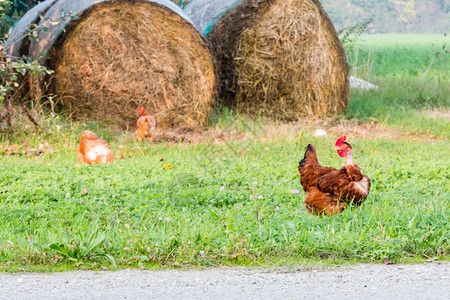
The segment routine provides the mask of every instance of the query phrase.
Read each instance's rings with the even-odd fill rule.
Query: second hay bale
[[[296,119],[301,115],[320,115],[339,112],[347,106],[349,93],[348,66],[344,49],[329,18],[317,0],[265,0],[217,1],[196,0],[187,7],[185,11],[201,30],[205,32],[212,45],[212,50],[217,62],[219,77],[219,95],[224,104],[252,114],[260,114],[286,120]],[[216,4],[224,8],[223,17],[217,11]],[[205,19],[216,23],[208,25]]]

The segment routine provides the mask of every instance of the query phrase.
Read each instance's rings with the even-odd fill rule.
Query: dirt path
[[[124,270],[112,272],[94,272],[84,271],[42,274],[33,273],[11,274],[0,273],[0,299],[215,299],[376,299],[450,299],[450,262],[410,265],[374,265],[364,264],[326,269],[287,271],[289,270],[271,270],[238,268],[228,269],[189,270],[185,271],[173,270],[154,271]]]
[[[191,144],[210,142],[220,143],[232,140],[240,140],[255,139],[264,141],[269,140],[277,140],[290,137],[297,139],[300,132],[304,131],[309,132],[314,135],[317,130],[321,130],[327,134],[338,137],[344,133],[351,138],[382,138],[394,140],[415,140],[427,142],[445,141],[445,139],[427,134],[413,134],[405,131],[400,128],[388,127],[383,126],[375,119],[368,123],[360,123],[356,120],[337,120],[331,117],[314,120],[306,120],[288,123],[276,124],[261,124],[256,122],[251,125],[242,125],[240,130],[231,128],[225,129],[216,128],[202,129],[201,128],[195,129],[184,128],[178,129],[164,129],[159,132],[155,142],[167,141],[171,142]],[[433,111],[429,118],[437,116],[442,118],[443,112],[437,111]]]

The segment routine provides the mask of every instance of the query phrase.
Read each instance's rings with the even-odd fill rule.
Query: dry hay
[[[220,84],[219,95],[224,104],[252,114],[262,114],[284,120],[298,119],[299,115],[320,115],[339,112],[347,106],[349,93],[348,66],[343,47],[330,20],[317,0],[248,0],[241,3],[224,14],[211,29],[208,38],[211,42],[213,53],[216,58]]]
[[[183,126],[196,126],[206,123],[212,104],[215,82],[214,68],[211,54],[204,40],[191,24],[169,9],[154,2],[140,1],[113,1],[95,4],[79,15],[79,19],[70,23],[67,27],[64,34],[60,35],[50,53],[49,65],[55,72],[49,81],[47,92],[57,94],[64,111],[77,119],[92,119],[104,122],[110,121],[122,127],[135,127],[137,115],[136,110],[138,106],[142,105],[157,118],[158,126],[166,127]]]

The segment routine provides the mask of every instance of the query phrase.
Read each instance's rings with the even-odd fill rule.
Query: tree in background
[[[367,21],[373,18],[373,22],[367,28],[368,33],[446,33],[450,27],[450,1],[446,0],[320,0],[325,10],[326,10],[337,29],[347,28]],[[43,0],[16,0],[12,1],[0,0],[0,2],[10,2],[9,6],[3,12],[2,24],[4,25],[0,34],[7,34],[7,29],[13,25],[24,13]],[[170,0],[181,7],[183,7],[195,0]]]
[[[450,2],[446,0],[349,0],[321,0],[322,4],[332,20],[337,29],[349,27],[366,21],[373,18],[373,22],[368,27],[368,33],[445,33],[450,27]]]
[[[22,1],[18,0],[12,1],[0,0],[0,33],[2,36],[5,35],[14,24],[16,22],[30,9],[42,1],[36,0],[24,0]]]

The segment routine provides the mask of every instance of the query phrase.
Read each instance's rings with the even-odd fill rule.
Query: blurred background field
[[[414,77],[418,78],[425,77],[429,78],[433,77],[443,80],[449,80],[450,76],[450,56],[448,56],[450,37],[442,34],[365,34],[360,37],[357,43],[347,50],[348,58],[349,62],[352,67],[351,72],[354,76],[367,77],[375,79],[379,77],[395,78],[399,79],[407,77]]]

